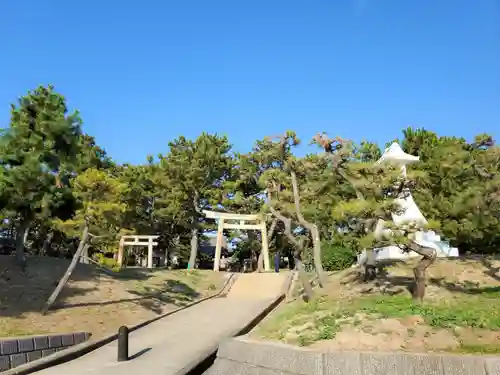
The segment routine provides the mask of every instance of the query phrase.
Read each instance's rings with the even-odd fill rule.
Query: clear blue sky
[[[400,135],[400,130],[408,125],[422,126],[441,133],[470,137],[476,132],[489,132],[497,136],[500,128],[500,0],[286,0],[249,1],[189,0],[99,0],[72,1],[64,0],[2,0],[0,4],[0,128],[8,125],[9,103],[39,84],[51,83],[68,98],[70,107],[81,110],[85,128],[117,161],[142,162],[147,155],[167,151],[167,142],[180,134],[193,138],[203,131],[227,134],[237,150],[248,150],[256,139],[288,129],[296,130],[302,139],[309,140],[317,130],[358,140],[364,138],[384,142]]]

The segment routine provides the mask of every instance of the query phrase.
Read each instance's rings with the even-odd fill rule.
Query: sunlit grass
[[[481,290],[471,290],[470,294],[464,293],[457,294],[455,298],[439,301],[429,301],[422,304],[415,304],[409,296],[398,295],[394,296],[365,296],[339,301],[325,297],[321,297],[308,303],[297,301],[285,306],[261,325],[256,333],[263,338],[290,342],[303,346],[309,345],[317,341],[332,339],[346,325],[357,325],[361,323],[358,316],[361,314],[365,319],[378,318],[402,318],[410,316],[421,316],[427,325],[434,328],[451,329],[456,327],[477,328],[495,331],[500,330],[500,291],[496,288],[489,288]],[[500,344],[496,345],[462,345],[458,350],[462,352],[487,353],[500,353]]]

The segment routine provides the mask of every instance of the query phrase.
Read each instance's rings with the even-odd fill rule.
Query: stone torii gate
[[[265,216],[260,214],[246,214],[226,213],[204,210],[203,213],[207,218],[216,219],[218,222],[217,238],[214,262],[214,271],[219,271],[223,234],[223,229],[237,229],[258,230],[261,232],[262,244],[262,252],[264,263],[264,270],[269,271],[270,269],[269,254],[266,223]]]
[[[118,257],[117,262],[120,268],[123,267],[124,260],[125,256],[125,246],[140,246],[148,248],[147,265],[149,269],[153,268],[153,258],[154,246],[157,246],[159,244],[155,241],[161,236],[157,235],[128,235],[126,236],[121,236],[120,240],[119,245]]]

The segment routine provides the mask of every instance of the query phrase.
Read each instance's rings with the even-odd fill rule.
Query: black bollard
[[[117,361],[119,362],[124,361],[128,361],[129,359],[129,354],[128,356],[129,348],[128,350],[129,344],[128,340],[129,338],[129,331],[128,327],[124,326],[121,326],[118,331],[118,346]]]

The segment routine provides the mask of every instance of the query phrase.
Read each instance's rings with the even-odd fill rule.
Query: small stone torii
[[[237,229],[260,230],[262,242],[262,252],[265,272],[270,270],[269,254],[266,223],[265,216],[260,214],[246,214],[226,213],[204,210],[203,213],[207,218],[216,219],[218,222],[217,238],[213,271],[219,271],[222,246],[223,234],[223,229]],[[235,221],[238,223],[230,223]]]
[[[158,245],[158,242],[154,241],[159,238],[159,235],[129,235],[125,236],[121,236],[119,244],[118,258],[117,261],[120,268],[123,266],[124,256],[124,246],[147,246],[148,248],[147,268],[153,268],[153,247]]]

